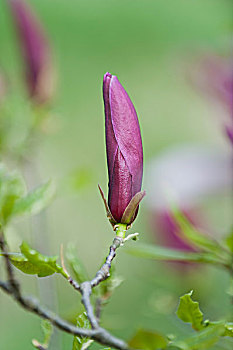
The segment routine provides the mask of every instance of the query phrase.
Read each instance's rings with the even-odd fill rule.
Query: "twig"
[[[33,346],[39,350],[47,350],[47,347],[44,346],[37,341],[38,340],[33,339],[32,342]]]
[[[92,327],[92,329],[98,329],[99,325],[97,320],[95,316],[93,308],[91,304],[90,298],[92,291],[92,289],[91,282],[87,281],[85,282],[83,282],[80,287],[80,292],[82,295],[82,302],[85,308],[87,315]]]
[[[107,257],[105,262],[100,269],[96,274],[96,276],[90,281],[91,285],[92,288],[96,286],[101,282],[108,278],[110,276],[110,272],[111,266],[113,260],[116,255],[116,249],[120,247],[123,244],[124,240],[123,238],[119,237],[115,237],[111,246],[110,247],[109,255]]]
[[[80,286],[80,289],[78,289],[82,296],[82,302],[84,306],[87,313],[87,316],[90,322],[92,329],[99,329],[99,318],[95,316],[94,310],[90,300],[90,297],[92,293],[92,288],[93,288],[106,279],[110,276],[110,271],[112,262],[116,254],[116,249],[122,245],[123,241],[124,240],[120,237],[115,237],[111,246],[110,247],[109,254],[106,259],[105,262],[96,274],[96,276],[90,281],[83,282]]]
[[[60,248],[60,252],[61,264],[64,271],[66,273],[68,282],[72,285],[74,289],[80,291],[80,286],[78,282],[74,280],[73,279],[70,275],[67,269],[66,268],[64,261],[63,246],[63,244],[61,244]]]
[[[86,308],[87,306],[87,314],[91,320],[92,328],[91,330],[77,327],[61,318],[49,310],[42,307],[36,300],[22,295],[18,283],[15,279],[11,264],[4,239],[3,232],[0,232],[0,247],[3,252],[6,265],[8,281],[4,282],[0,281],[0,287],[4,292],[13,297],[16,302],[28,311],[35,314],[44,319],[48,320],[56,327],[67,333],[69,333],[75,336],[81,336],[90,338],[100,343],[100,344],[109,346],[121,350],[129,350],[128,345],[122,340],[115,337],[103,328],[99,327],[90,302],[91,287],[91,282],[85,282],[79,287],[83,294],[83,303]],[[110,253],[105,263],[99,271],[101,271],[103,267],[108,262],[110,270],[112,260],[115,255],[115,250],[120,244],[112,249],[110,247]],[[102,278],[107,278],[109,274],[102,274]],[[101,281],[98,276],[99,283]]]
[[[20,294],[19,285],[17,281],[15,280],[13,270],[8,253],[7,245],[6,244],[2,230],[0,230],[0,250],[4,253],[4,257],[7,275],[8,279],[8,283],[11,289],[13,294],[17,296],[18,295]]]

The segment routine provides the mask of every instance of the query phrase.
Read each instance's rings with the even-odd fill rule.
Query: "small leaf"
[[[48,349],[48,347],[52,333],[53,328],[51,324],[48,320],[42,320],[41,323],[41,327],[43,331],[44,335],[44,339],[43,343],[40,343],[35,339],[32,340],[32,343],[35,348],[39,349],[43,348],[44,349]]]
[[[193,328],[196,330],[200,330],[204,328],[205,326],[203,322],[203,314],[200,309],[199,307],[199,303],[195,301],[193,301],[191,297],[193,292],[191,291],[190,293],[183,295],[185,296],[180,297],[180,301],[177,312],[177,316],[183,321],[186,322],[191,323]]]
[[[46,207],[49,203],[53,197],[55,193],[55,188],[52,182],[48,181],[27,194],[26,196],[17,200],[14,205],[13,212],[14,215],[22,215],[27,213],[33,215],[38,213]]]
[[[168,343],[168,341],[166,337],[156,332],[154,332],[142,329],[139,329],[135,335],[129,342],[129,346],[136,349],[148,350],[165,349]]]
[[[44,341],[43,343],[47,345],[48,345],[52,334],[53,328],[51,323],[47,320],[42,320],[41,325],[44,335]]]
[[[75,276],[76,280],[80,283],[81,283],[90,279],[89,278],[86,270],[84,266],[80,260],[77,255],[77,252],[75,246],[71,244],[69,244],[67,248],[66,257]]]
[[[86,350],[93,342],[94,341],[86,337],[79,336],[75,336],[73,342],[73,346],[72,350]],[[77,319],[77,327],[83,328],[86,329],[91,329],[91,325],[86,313],[87,312],[84,312],[78,316]]]
[[[213,345],[217,343],[222,335],[224,334],[225,329],[224,324],[221,323],[213,325],[210,325],[201,331],[196,333],[192,336],[188,338],[184,339],[183,343],[187,346],[183,348],[186,350],[187,348],[193,350],[205,350],[209,348]]]
[[[54,256],[49,257],[41,254],[37,251],[32,249],[26,242],[23,242],[20,248],[22,254],[10,254],[10,259],[13,265],[17,268],[23,272],[27,274],[35,274],[39,277],[45,277],[51,275],[55,273],[59,273],[66,277],[66,274],[62,268],[58,265],[56,261],[58,257]]]
[[[137,243],[139,244],[125,248],[124,248],[126,252],[132,255],[139,256],[139,257],[148,258],[156,260],[177,261],[203,262],[208,263],[219,263],[218,259],[213,254],[205,252],[201,253],[189,252],[164,247],[156,245],[148,244],[143,244]]]
[[[115,289],[119,287],[123,281],[124,280],[120,277],[116,276],[114,265],[112,265],[110,272],[110,276],[104,281],[99,285],[100,296],[102,300],[105,304],[112,295],[115,290]]]

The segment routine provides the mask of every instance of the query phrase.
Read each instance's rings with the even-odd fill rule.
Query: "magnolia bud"
[[[107,153],[108,173],[109,177],[108,212],[112,224],[121,223],[126,224],[130,224],[135,220],[138,210],[139,203],[146,193],[141,191],[143,167],[143,156],[142,143],[139,124],[135,109],[129,97],[117,78],[109,73],[105,73],[103,84],[103,93],[105,112],[106,149]]]
[[[51,58],[51,54],[49,44],[46,36],[39,22],[30,7],[22,0],[9,0],[10,7],[12,12],[23,53],[25,62],[26,78],[26,82],[30,97],[38,103],[44,103],[51,99],[54,91],[54,73]]]

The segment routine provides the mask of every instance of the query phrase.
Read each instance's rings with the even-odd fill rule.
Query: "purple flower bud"
[[[22,0],[9,0],[9,3],[19,37],[22,50],[25,62],[26,78],[26,82],[30,97],[38,103],[45,103],[52,97],[54,90],[54,74],[51,58],[51,54],[48,41],[42,27],[29,5]]]
[[[105,109],[105,118],[106,144],[108,168],[109,182],[108,204],[111,223],[119,223],[130,224],[135,220],[138,210],[138,206],[145,193],[141,192],[141,188],[143,168],[143,156],[142,143],[139,124],[135,109],[129,97],[117,78],[109,73],[105,73],[103,84],[103,94]]]

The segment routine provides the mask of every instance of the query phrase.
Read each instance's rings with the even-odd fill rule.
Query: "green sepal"
[[[98,186],[100,193],[102,199],[104,204],[107,216],[107,217],[109,220],[112,226],[114,227],[117,222],[114,218],[111,212],[106,199],[103,191],[100,185],[98,185]]]
[[[145,191],[142,191],[135,194],[126,208],[123,214],[121,219],[121,223],[129,225],[133,223],[133,222],[136,218],[138,210],[139,205],[143,198],[145,197],[146,193]]]

